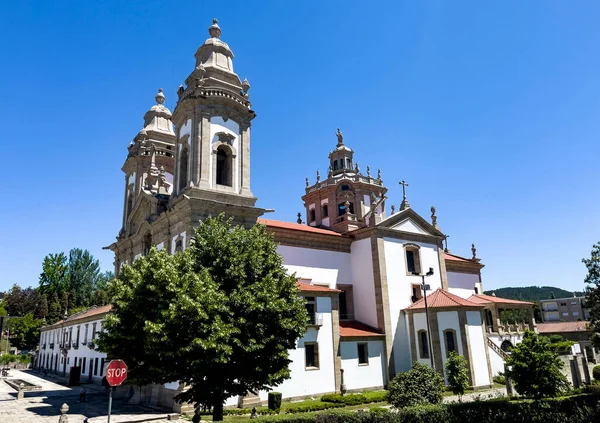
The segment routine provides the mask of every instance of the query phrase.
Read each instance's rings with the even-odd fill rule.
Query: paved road
[[[86,417],[90,423],[103,423],[107,421],[108,394],[100,387],[96,385],[84,385],[88,393],[86,403],[79,403],[79,387],[70,388],[28,371],[20,371],[11,369],[9,373],[9,379],[15,378],[24,380],[42,387],[41,391],[27,391],[23,400],[16,400],[17,392],[2,380],[0,380],[0,422],[21,423],[57,423],[60,415],[60,406],[65,402],[71,407],[68,413],[70,423],[82,423]],[[153,421],[166,418],[166,413],[153,410],[143,407],[128,405],[122,401],[114,400],[111,418],[111,423],[124,423]]]

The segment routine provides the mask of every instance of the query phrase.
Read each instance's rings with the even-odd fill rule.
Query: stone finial
[[[391,207],[391,213],[392,215],[395,214],[395,205],[392,204]]]
[[[403,180],[402,181],[398,183],[402,186],[403,194],[403,198],[402,202],[400,206],[400,211],[410,208],[410,205],[407,199],[406,192],[406,187],[408,187],[410,185]]]
[[[303,224],[302,219],[300,211],[297,215],[297,222],[298,224],[302,224],[302,222]]]
[[[433,205],[431,208],[431,215],[432,225],[434,228],[439,230],[439,225],[438,227],[437,220],[436,209]]]
[[[185,90],[183,86],[184,85],[180,85],[177,90],[178,97],[179,97],[180,99],[183,94]]]
[[[344,202],[346,213],[349,214],[350,214],[350,203],[348,199],[346,199],[345,204]]]
[[[320,181],[320,173],[318,169],[316,172],[316,182],[319,183]]]
[[[444,250],[445,253],[450,253],[450,251],[448,247],[448,239],[450,236],[451,235],[444,234],[445,247]]]
[[[250,88],[251,87],[249,82],[246,77],[245,79],[244,77],[244,81],[242,83],[242,88],[244,96],[248,96],[248,92]]]
[[[69,406],[65,403],[64,402],[60,408],[61,415],[59,418],[59,423],[68,423],[68,417],[66,414],[69,410]]]
[[[68,313],[67,309],[65,309],[63,317],[63,320],[66,320],[68,317]]]
[[[338,141],[337,147],[338,146],[340,146],[344,144],[343,139],[343,134],[340,129],[341,128],[337,128],[336,136]]]
[[[367,173],[367,176],[370,178],[371,177],[370,166],[367,165],[366,169]]]
[[[494,297],[496,297],[496,293],[494,292],[493,291],[491,295]]]
[[[380,180],[381,180],[381,169],[378,168],[377,175],[377,179]]]
[[[213,38],[220,38],[221,32],[221,30],[218,24],[218,19],[214,18],[216,19],[213,19],[213,23],[212,26],[208,29],[209,33],[209,35]]]
[[[310,187],[309,186],[309,181],[308,177],[305,178],[306,188]]]
[[[357,161],[355,164],[355,171],[356,173],[360,173],[359,163]]]
[[[471,248],[472,254],[472,260],[476,260],[477,259],[476,252],[476,248],[474,244],[473,243]]]
[[[163,89],[159,87],[158,92],[155,97],[157,104],[162,105],[165,101],[165,97],[163,93]]]

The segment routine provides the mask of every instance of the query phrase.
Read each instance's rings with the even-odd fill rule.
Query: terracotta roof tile
[[[480,304],[498,303],[499,304],[516,304],[529,305],[533,305],[533,302],[528,302],[516,300],[502,298],[483,294],[473,294],[468,300],[475,303]]]
[[[327,287],[302,283],[298,281],[297,283],[296,283],[301,292],[321,292],[338,293],[342,291],[336,289],[332,289]]]
[[[473,260],[468,259],[460,256],[444,252],[444,256],[445,260],[456,261],[473,263]]]
[[[328,235],[341,237],[342,235],[338,233],[331,230],[313,227],[308,225],[274,220],[259,218],[257,222],[264,225],[268,227],[301,231]]]
[[[381,337],[386,336],[378,330],[357,321],[340,321],[340,337],[370,337],[374,336]]]
[[[586,326],[590,323],[587,321],[577,321],[573,322],[567,322],[545,323],[538,323],[537,327],[540,334],[549,333],[579,332],[590,331]]]
[[[95,306],[84,310],[74,314],[70,316],[65,320],[61,320],[51,325],[46,326],[41,329],[46,329],[55,327],[61,324],[65,323],[69,324],[80,320],[86,318],[110,312],[112,308],[111,304],[103,306]]]
[[[427,296],[428,308],[462,307],[481,307],[480,305],[462,298],[447,291],[438,288],[437,290]],[[425,309],[424,299],[422,298],[405,309],[406,310]]]

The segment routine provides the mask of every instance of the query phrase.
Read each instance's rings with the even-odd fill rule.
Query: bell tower
[[[210,214],[225,213],[241,223],[248,225],[255,223],[257,217],[263,214],[264,210],[255,208],[256,199],[250,189],[250,127],[255,115],[249,100],[250,85],[246,79],[242,82],[233,69],[233,52],[226,43],[221,40],[221,30],[215,18],[208,31],[210,36],[199,48],[195,54],[195,68],[178,90],[178,102],[173,114],[176,136],[174,186],[170,207],[176,204],[183,198],[190,198],[194,204],[194,219],[201,219]]]

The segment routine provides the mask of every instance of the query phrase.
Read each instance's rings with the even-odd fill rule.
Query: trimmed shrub
[[[600,381],[600,364],[599,364],[595,366],[594,366],[592,371],[593,379],[599,381]]]
[[[345,407],[346,405],[342,403],[322,402],[316,402],[304,405],[292,406],[286,408],[282,411],[287,414],[291,414],[309,412]]]
[[[493,381],[496,383],[504,385],[506,384],[506,380],[505,376],[501,375],[498,375],[493,377]]]
[[[362,394],[350,394],[346,395],[336,394],[326,394],[321,397],[321,401],[325,402],[338,403],[349,405],[354,405],[365,404],[369,402],[373,402],[367,399],[366,395]]]
[[[268,395],[268,409],[272,410],[277,411],[281,408],[282,394],[279,392],[269,392]]]
[[[444,389],[444,382],[440,374],[433,369],[425,365],[415,362],[412,369],[410,371],[397,374],[392,380],[389,385],[387,400],[397,408],[419,405],[434,404],[441,403]]]

